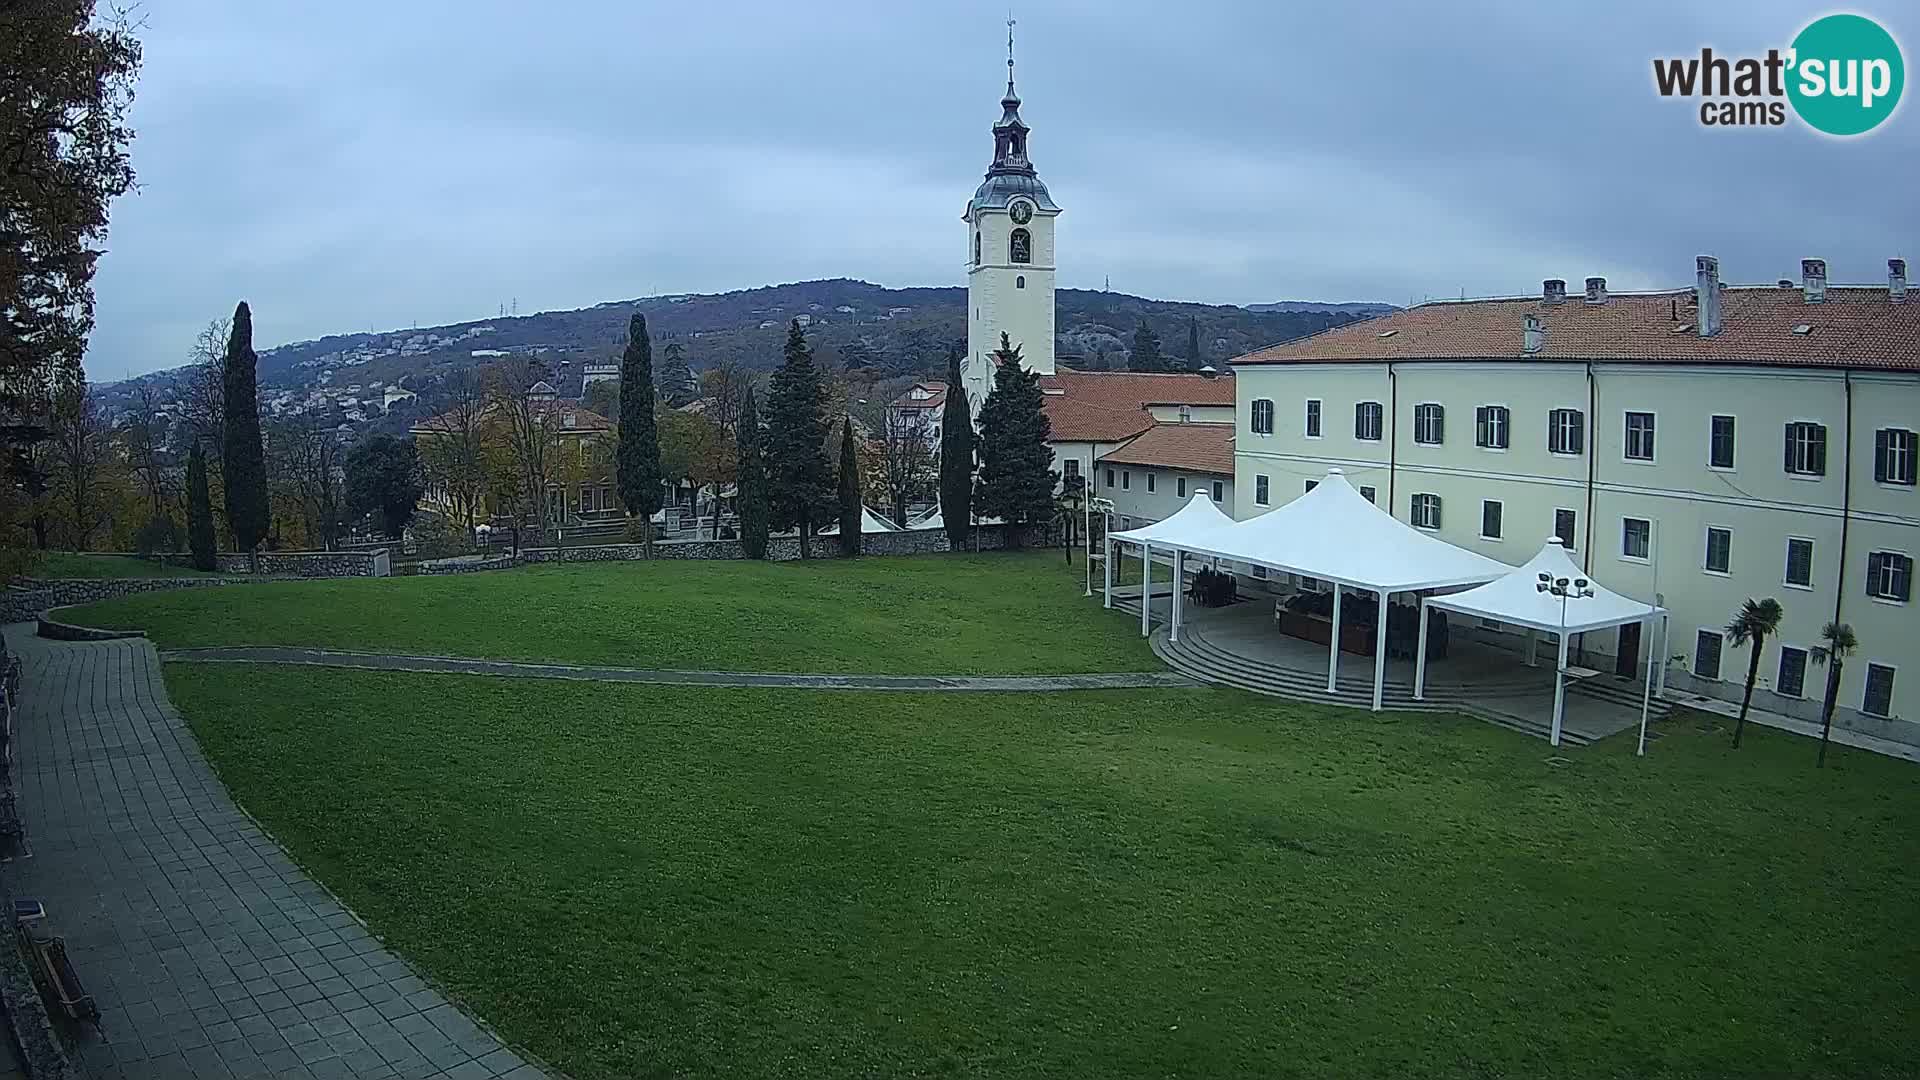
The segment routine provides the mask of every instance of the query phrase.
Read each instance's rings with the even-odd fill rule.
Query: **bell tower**
[[[1029,129],[1018,113],[1021,103],[1014,86],[1013,20],[1008,20],[1008,76],[1000,120],[993,125],[994,159],[962,216],[967,228],[968,278],[968,354],[963,371],[971,405],[976,411],[992,388],[993,354],[1004,332],[1021,351],[1024,367],[1045,374],[1054,374],[1055,282],[1054,219],[1060,212],[1033,167],[1028,152]]]

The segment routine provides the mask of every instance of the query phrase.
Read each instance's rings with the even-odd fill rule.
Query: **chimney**
[[[1542,299],[1545,304],[1554,305],[1564,303],[1566,298],[1566,282],[1562,279],[1545,279],[1543,283],[1543,290]]]
[[[1586,303],[1601,305],[1607,303],[1608,297],[1605,277],[1588,277],[1585,281]]]
[[[1827,282],[1827,269],[1824,259],[1803,259],[1801,263],[1802,273],[1802,284],[1805,302],[1811,304],[1824,302]]]
[[[1528,312],[1524,317],[1523,342],[1523,354],[1534,354],[1540,351],[1544,343],[1544,329],[1542,321],[1538,315]]]
[[[1695,297],[1697,332],[1700,337],[1709,337],[1717,335],[1721,328],[1721,293],[1717,258],[1709,255],[1701,255],[1696,258],[1696,280]]]
[[[1888,259],[1889,279],[1889,298],[1896,303],[1904,301],[1907,293],[1906,260],[1900,258]]]

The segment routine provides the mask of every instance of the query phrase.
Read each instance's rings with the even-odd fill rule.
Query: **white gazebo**
[[[1196,491],[1185,506],[1167,518],[1137,529],[1106,535],[1104,570],[1104,607],[1112,607],[1113,567],[1113,546],[1116,541],[1140,544],[1142,572],[1141,593],[1141,629],[1143,637],[1150,632],[1152,570],[1151,551],[1155,545],[1173,550],[1173,590],[1169,628],[1170,640],[1178,641],[1186,551],[1194,549],[1181,545],[1196,543],[1237,523],[1218,508],[1204,491]]]
[[[1342,589],[1373,592],[1378,598],[1372,707],[1376,712],[1383,707],[1390,595],[1395,593],[1478,585],[1499,579],[1512,570],[1508,565],[1448,543],[1404,523],[1363,497],[1336,467],[1309,492],[1283,506],[1246,521],[1233,521],[1214,509],[1210,517],[1193,511],[1198,498],[1173,516],[1145,528],[1110,535],[1110,539],[1169,549],[1177,555],[1194,554],[1242,562],[1328,581],[1333,585],[1333,611],[1328,664],[1328,690],[1337,690]],[[1178,568],[1169,635],[1176,640],[1180,617]],[[1143,633],[1147,599],[1143,580]],[[1109,574],[1108,602],[1111,606],[1111,578]]]
[[[1642,713],[1643,741],[1646,705],[1656,667],[1651,623],[1666,614],[1662,608],[1617,594],[1587,577],[1573,561],[1558,537],[1551,538],[1527,564],[1512,569],[1500,578],[1462,592],[1422,599],[1413,697],[1424,698],[1429,611],[1434,607],[1558,635],[1558,652],[1550,743],[1560,745],[1568,664],[1568,643],[1571,635],[1639,622],[1649,649]],[[1531,662],[1532,640],[1530,635],[1527,659]],[[1664,633],[1659,644],[1665,649]]]
[[[863,535],[897,531],[902,531],[896,525],[869,507],[862,504],[861,531]],[[837,521],[832,524],[816,530],[816,535],[822,536],[837,535],[839,531],[839,525]]]

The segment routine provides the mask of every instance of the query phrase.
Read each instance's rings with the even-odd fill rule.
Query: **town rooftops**
[[[1158,423],[1124,446],[1099,457],[1101,463],[1153,466],[1229,476],[1234,473],[1234,427],[1228,424],[1190,423]]]
[[[943,381],[920,381],[914,383],[910,389],[888,403],[890,408],[904,408],[937,409],[944,405],[948,385]]]
[[[1776,285],[1727,287],[1717,281],[1717,262],[1703,256],[1696,289],[1609,295],[1603,278],[1588,279],[1587,297],[1566,295],[1564,281],[1545,281],[1541,296],[1431,302],[1258,350],[1231,361],[1235,365],[1302,363],[1517,359],[1816,367],[1920,371],[1920,297],[1907,295],[1904,260],[1891,260],[1888,286],[1828,286],[1822,260],[1807,260],[1801,283],[1783,279]],[[1712,296],[1705,319],[1709,333],[1701,333],[1703,297]]]
[[[1121,441],[1143,432],[1155,422],[1147,410],[1148,405],[1206,405],[1231,407],[1234,403],[1234,381],[1229,377],[1208,377],[1196,374],[1168,373],[1090,372],[1065,370],[1040,378],[1053,441]]]
[[[615,425],[605,417],[570,400],[553,398],[535,398],[528,403],[535,416],[552,416],[554,428],[560,433],[611,433],[616,430]],[[449,434],[458,430],[458,424],[449,413],[420,421],[410,429],[410,434],[419,435]],[[491,423],[497,418],[498,404],[488,404],[482,414],[482,422]]]

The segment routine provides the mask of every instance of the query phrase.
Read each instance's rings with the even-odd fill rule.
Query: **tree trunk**
[[[1829,743],[1831,726],[1836,704],[1841,674],[1841,664],[1837,658],[1830,661],[1827,687],[1823,704],[1821,740],[1817,758],[1817,767],[1823,768]]]
[[[654,545],[653,524],[650,517],[642,516],[643,541],[646,559],[652,560],[654,556]]]
[[[1756,637],[1752,642],[1752,653],[1741,706],[1731,747],[1737,750],[1740,746],[1745,721],[1747,717],[1757,678],[1757,673],[1760,661],[1764,639]]]
[[[800,520],[798,533],[799,541],[799,558],[804,561],[810,558],[809,546],[810,536],[810,521],[804,517]]]

